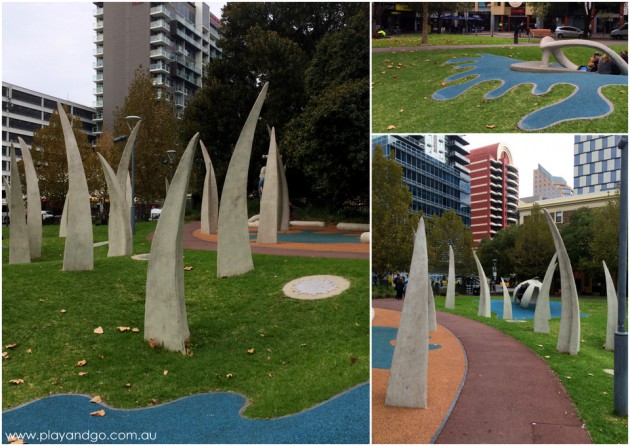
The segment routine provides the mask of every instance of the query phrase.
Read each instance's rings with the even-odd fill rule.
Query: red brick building
[[[498,143],[471,150],[468,156],[471,182],[471,229],[473,233],[474,242],[478,244],[483,238],[493,237],[497,232],[511,224],[517,224],[518,188],[518,171],[513,165],[512,156],[507,146],[503,143]]]

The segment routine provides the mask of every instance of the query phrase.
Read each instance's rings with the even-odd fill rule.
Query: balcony
[[[181,38],[185,40],[195,47],[196,49],[201,51],[203,49],[202,48],[199,42],[197,41],[192,37],[187,35],[185,31],[178,28],[176,32],[176,35]]]
[[[518,223],[518,219],[517,219],[513,217],[509,217],[508,216],[507,221],[511,223],[516,224]]]
[[[103,55],[104,50],[102,45],[98,45],[95,49],[93,53],[94,56],[98,56]]]
[[[151,16],[156,17],[166,17],[173,20],[173,16],[171,12],[163,5],[159,5],[151,8],[150,11]]]
[[[168,22],[166,20],[160,19],[159,20],[151,21],[150,25],[150,29],[154,31],[164,31],[168,32],[170,30],[170,26]]]
[[[170,61],[173,57],[173,53],[167,49],[162,47],[150,51],[150,57],[153,58],[162,58],[166,59]]]
[[[97,60],[93,62],[93,68],[99,70],[101,70],[103,67],[104,66],[103,59],[97,59]]]
[[[508,187],[509,186],[511,186],[515,188],[518,188],[518,183],[517,181],[513,179],[508,177],[507,180]]]
[[[519,177],[517,172],[516,172],[509,168],[511,166],[508,166],[507,174],[508,178],[515,179],[513,180],[518,180]]]
[[[102,112],[98,112],[93,114],[93,121],[97,122],[101,122],[103,119],[103,114]]]
[[[93,28],[95,31],[99,31],[103,30],[103,20],[96,20],[96,21],[94,24]]]
[[[100,98],[93,102],[93,108],[103,108],[103,102],[102,98]]]
[[[103,16],[103,7],[96,7],[93,14],[95,18],[102,18]]]
[[[174,60],[200,75],[202,74],[202,72],[201,68],[197,66],[194,62],[186,60],[184,57],[178,55],[174,55]]]
[[[98,83],[99,82],[103,82],[104,76],[102,72],[96,72],[98,73],[93,76],[93,81]]]
[[[160,61],[160,62],[152,64],[150,64],[150,72],[153,73],[163,72],[163,73],[167,74],[170,72],[170,68],[169,64],[164,63]]]
[[[174,42],[168,37],[165,34],[161,33],[157,33],[159,34],[152,35],[150,38],[150,43],[158,45],[163,44],[171,46],[175,46]]]
[[[508,208],[512,209],[516,209],[518,208],[518,204],[517,203],[512,201],[508,201],[507,206]]]
[[[94,38],[94,43],[98,43],[103,42],[103,33],[97,33]]]
[[[95,88],[93,90],[93,94],[96,95],[103,95],[103,86],[104,85],[100,84]]]

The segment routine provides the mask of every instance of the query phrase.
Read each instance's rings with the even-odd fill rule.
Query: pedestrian
[[[403,278],[399,275],[394,280],[394,285],[396,292],[396,299],[398,300],[402,300],[405,286],[405,282]]]

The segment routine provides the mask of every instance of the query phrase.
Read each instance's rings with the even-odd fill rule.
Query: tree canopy
[[[435,215],[430,218],[426,219],[427,225],[427,237],[429,264],[430,272],[448,273],[449,257],[449,245],[453,246],[456,273],[466,275],[476,270],[472,254],[473,242],[473,236],[471,230],[465,226],[462,220],[453,209],[445,212],[440,216]]]

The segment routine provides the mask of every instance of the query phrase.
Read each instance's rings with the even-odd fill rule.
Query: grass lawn
[[[570,85],[557,85],[548,93],[538,97],[531,94],[532,85],[520,85],[499,98],[487,101],[483,96],[501,84],[497,81],[487,82],[474,87],[455,99],[444,101],[432,100],[432,94],[441,89],[444,79],[459,71],[444,63],[451,59],[474,56],[483,53],[509,57],[519,60],[540,60],[541,54],[539,47],[525,47],[511,46],[502,48],[436,50],[372,54],[372,93],[373,133],[412,133],[416,132],[439,133],[519,133],[524,132],[516,126],[522,118],[536,110],[558,102],[573,94],[575,88]],[[560,123],[540,131],[559,133],[627,132],[628,126],[628,86],[609,86],[602,89],[603,94],[614,106],[614,111],[605,117],[591,120],[576,120]],[[564,52],[571,61],[587,61],[593,50],[586,48],[569,48]],[[628,47],[627,43],[609,46],[618,52]],[[393,125],[395,129],[387,129]]]
[[[8,265],[8,249],[3,249],[2,329],[4,346],[16,344],[14,348],[2,348],[10,357],[3,360],[3,410],[50,394],[77,393],[100,395],[104,402],[119,408],[143,407],[202,392],[225,391],[242,393],[252,402],[245,411],[246,417],[271,418],[301,411],[369,379],[369,285],[367,260],[327,259],[254,255],[255,270],[241,276],[227,279],[216,279],[216,252],[185,250],[185,265],[194,267],[185,273],[186,304],[191,335],[190,356],[150,348],[142,337],[147,262],[123,257],[107,258],[107,246],[95,248],[94,271],[61,272],[64,240],[57,238],[58,226],[44,226],[43,258],[26,265]],[[338,274],[350,279],[351,287],[342,295],[319,301],[296,301],[283,297],[282,286],[295,278],[314,274]],[[147,253],[151,249],[145,237],[155,229],[155,223],[138,223],[133,253]],[[94,242],[107,240],[107,226],[94,227]],[[140,328],[140,333],[117,331],[119,326]],[[3,247],[8,245],[8,231],[3,228]],[[9,379],[24,379],[21,385],[10,384]],[[92,331],[99,326],[103,328],[102,336]],[[77,367],[77,361],[87,360],[86,366]]]
[[[533,333],[533,319],[519,324],[509,323],[497,318],[495,312],[491,319],[477,316],[478,296],[456,296],[456,310],[444,309],[445,297],[436,297],[436,310],[457,314],[490,325],[522,342],[547,363],[560,379],[574,403],[592,438],[595,443],[628,444],[628,418],[613,415],[613,377],[602,370],[614,368],[614,352],[604,351],[607,311],[606,299],[580,299],[580,312],[589,315],[581,319],[581,348],[579,353],[575,356],[557,352],[556,347],[560,319],[550,320],[550,334]]]
[[[460,34],[429,34],[429,42],[426,46],[475,45],[481,45],[504,44],[509,45],[513,44],[513,37],[501,37],[486,35],[478,35],[470,34],[466,35]],[[421,34],[403,34],[391,36],[385,39],[372,39],[372,48],[392,48],[403,47],[422,46],[421,40],[422,38]],[[530,38],[529,42],[534,43],[538,43],[540,39]],[[528,39],[520,37],[518,42],[528,42]]]

